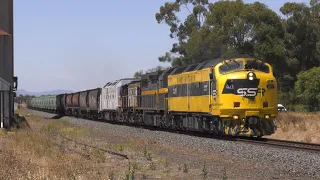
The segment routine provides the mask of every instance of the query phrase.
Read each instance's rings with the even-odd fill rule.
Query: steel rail
[[[292,141],[285,140],[281,140],[268,138],[241,138],[236,137],[237,141],[253,144],[258,144],[270,146],[279,147],[288,149],[299,150],[314,152],[320,153],[320,144],[309,143]]]

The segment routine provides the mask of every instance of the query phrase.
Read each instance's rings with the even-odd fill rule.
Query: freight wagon
[[[60,105],[61,104],[57,103],[57,96],[53,95],[48,95],[46,96],[41,96],[37,98],[33,98],[33,99],[27,101],[28,108],[29,107],[30,107],[37,110],[50,112],[57,113]]]

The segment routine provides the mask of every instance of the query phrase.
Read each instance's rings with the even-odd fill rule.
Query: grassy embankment
[[[15,129],[9,132],[4,131],[0,132],[0,172],[5,179],[131,179],[135,178],[144,179],[155,176],[170,179],[174,177],[182,177],[189,179],[188,167],[186,164],[176,167],[165,158],[157,156],[153,151],[147,148],[148,142],[135,140],[134,145],[123,142],[109,143],[107,137],[103,137],[106,144],[100,144],[102,148],[128,155],[130,160],[98,150],[93,148],[82,146],[64,139],[60,134],[69,138],[89,142],[96,138],[90,130],[77,127],[68,121],[64,120],[45,119],[41,117],[32,115],[26,113],[25,116],[32,129]],[[109,137],[113,140],[117,138]],[[227,176],[223,173],[223,177]],[[206,172],[203,176],[205,178]]]
[[[105,154],[98,152],[90,152],[87,154],[83,153],[76,148],[71,146],[62,138],[57,135],[58,132],[72,137],[85,132],[83,130],[71,127],[66,121],[58,121],[38,128],[40,129],[21,129],[8,132],[3,131],[0,138],[1,144],[0,150],[1,154],[0,172],[5,179],[59,179],[63,178],[68,179],[78,179],[79,177],[92,178],[98,178],[99,171],[106,170],[105,168],[99,169],[99,163],[105,160]],[[32,116],[27,118],[32,120],[34,124],[42,118],[36,116]],[[92,171],[92,166],[97,166],[98,170]]]
[[[26,118],[33,129],[14,129],[11,132],[1,131],[0,140],[0,172],[5,179],[114,179],[118,179],[121,174],[124,178],[130,174],[128,160],[116,157],[99,150],[78,145],[63,138],[58,134],[73,138],[89,133],[84,129],[75,127],[67,121],[63,120],[47,120],[51,122],[44,122],[42,117],[30,115]],[[114,164],[107,160],[118,158],[117,163]],[[116,145],[109,148],[117,150]]]
[[[296,141],[312,143],[320,143],[320,113],[301,113],[289,112],[287,113],[279,113],[278,117],[278,121],[277,123],[279,128],[277,130],[275,134],[271,136],[271,138]]]

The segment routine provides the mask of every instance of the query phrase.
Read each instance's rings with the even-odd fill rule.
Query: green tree
[[[284,58],[284,43],[282,39],[284,38],[284,30],[279,16],[273,11],[263,4],[258,2],[251,4],[246,4],[241,0],[235,1],[220,1],[209,5],[210,12],[208,13],[207,22],[207,26],[213,27],[211,31],[216,33],[216,39],[219,39],[221,43],[221,57],[228,57],[243,54],[247,54],[251,56],[265,59],[268,62],[276,66],[284,65],[281,60]]]
[[[282,103],[293,104],[301,102],[311,108],[315,106],[309,104],[315,100],[308,99],[306,94],[301,95],[301,91],[293,92],[292,89],[298,84],[302,85],[297,76],[298,72],[306,72],[311,68],[320,66],[320,0],[310,0],[310,4],[286,2],[279,11],[286,17],[282,18],[263,3],[256,2],[251,4],[246,4],[242,0],[228,1],[220,1],[209,3],[208,0],[176,0],[172,2],[166,2],[155,16],[158,23],[166,23],[170,29],[170,37],[178,41],[172,45],[172,49],[163,56],[159,57],[159,61],[164,62],[169,62],[174,66],[182,66],[194,63],[202,62],[213,58],[238,56],[243,54],[263,59],[272,65],[279,84],[280,92],[279,101]],[[189,13],[185,20],[181,21],[179,17],[181,10]],[[295,98],[299,93],[299,99]]]
[[[177,39],[178,43],[174,43],[171,50],[163,56],[159,57],[159,61],[163,62],[168,61],[166,62],[171,62],[173,66],[179,66],[187,64],[190,59],[186,51],[185,46],[194,30],[199,30],[205,22],[208,9],[208,0],[175,0],[175,2],[166,2],[162,7],[161,5],[160,10],[155,16],[158,23],[165,22],[170,28],[170,37],[176,39]],[[189,14],[185,21],[182,23],[177,14],[183,10],[187,11]]]
[[[283,66],[284,53],[284,30],[280,18],[276,13],[269,9],[263,3],[245,4],[242,0],[232,1],[219,1],[215,3],[208,3],[208,1],[185,1],[177,0],[172,3],[166,3],[160,8],[160,12],[155,15],[158,22],[166,22],[170,27],[171,37],[177,39],[178,43],[173,44],[173,48],[163,56],[158,59],[163,62],[166,61],[171,62],[173,66],[187,65],[193,63],[202,62],[209,59],[221,57],[228,57],[245,54],[256,57],[263,58],[269,62],[278,65],[278,67]],[[185,5],[188,9],[190,14],[182,24],[177,15]],[[188,7],[189,3],[191,7]]]
[[[320,17],[319,13],[320,11],[320,7],[319,0],[310,0],[310,7],[303,3],[285,3],[280,10],[286,17],[283,21],[283,25],[285,29],[285,36],[284,41],[285,47],[284,54],[286,66],[282,66],[284,67],[281,72],[277,77],[280,85],[281,91],[284,95],[283,97],[286,97],[290,95],[290,90],[294,87],[294,83],[297,79],[297,74],[302,71],[305,71],[313,67],[320,65]],[[286,102],[285,98],[281,100]]]
[[[35,97],[36,96],[24,95],[20,94],[19,96],[15,97],[14,102],[19,103],[26,103],[27,100]]]
[[[145,71],[141,70],[134,73],[134,78],[141,78],[141,77],[143,74],[155,72],[164,70],[170,67],[157,66],[154,68],[152,68]]]
[[[296,94],[300,103],[306,106],[307,106],[309,111],[316,111],[320,110],[320,104],[319,106],[320,100],[320,67],[315,67],[311,69],[310,70],[301,72],[297,76],[297,80],[295,84],[295,88]]]
[[[287,18],[284,24],[286,31],[285,39],[286,53],[286,63],[290,66],[290,70],[291,74],[295,75],[301,71],[305,71],[315,66],[320,66],[320,43],[320,14],[319,16],[320,9],[320,5],[318,0],[310,0],[310,7],[303,3],[293,3],[289,2],[284,4],[284,5],[280,10]]]
[[[143,74],[143,70],[141,70],[134,73],[134,78],[138,79],[141,78],[142,74]]]

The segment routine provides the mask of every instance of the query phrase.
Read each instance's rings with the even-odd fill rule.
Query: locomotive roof
[[[135,78],[122,78],[124,79],[119,79],[114,81],[108,82],[102,87],[104,87],[116,85],[118,83],[123,80],[138,80]]]
[[[141,79],[149,79],[149,80],[153,79],[157,79],[159,75],[160,76],[161,75],[163,71],[166,71],[164,70],[158,70],[160,71],[151,72],[144,74],[141,75]]]
[[[101,89],[102,88],[99,87],[95,88],[87,89],[75,92],[73,92],[73,94],[76,93],[81,93],[95,90]]]
[[[105,87],[117,84],[120,80],[114,80],[116,81],[112,81],[105,84],[104,87]]]
[[[153,80],[160,78],[161,80],[165,76],[173,75],[185,72],[187,72],[204,69],[207,68],[216,66],[217,64],[226,60],[238,58],[253,58],[248,55],[240,55],[233,58],[219,58],[213,59],[198,63],[196,63],[180,67],[171,67],[167,69],[153,72],[146,73],[141,75],[141,80]]]
[[[179,67],[174,67],[175,69],[168,75],[173,75],[185,72],[188,72],[197,70],[201,70],[206,68],[213,67],[222,62],[226,60],[234,59],[239,58],[253,58],[247,55],[239,55],[239,56],[232,58],[218,58],[205,61],[200,63],[196,63],[185,66]]]
[[[181,73],[186,72],[192,71],[199,70],[211,67],[216,65],[221,62],[225,60],[229,59],[231,58],[218,58],[216,59],[208,60],[200,63],[196,63],[185,66],[180,67],[176,67],[169,75],[173,75]]]

